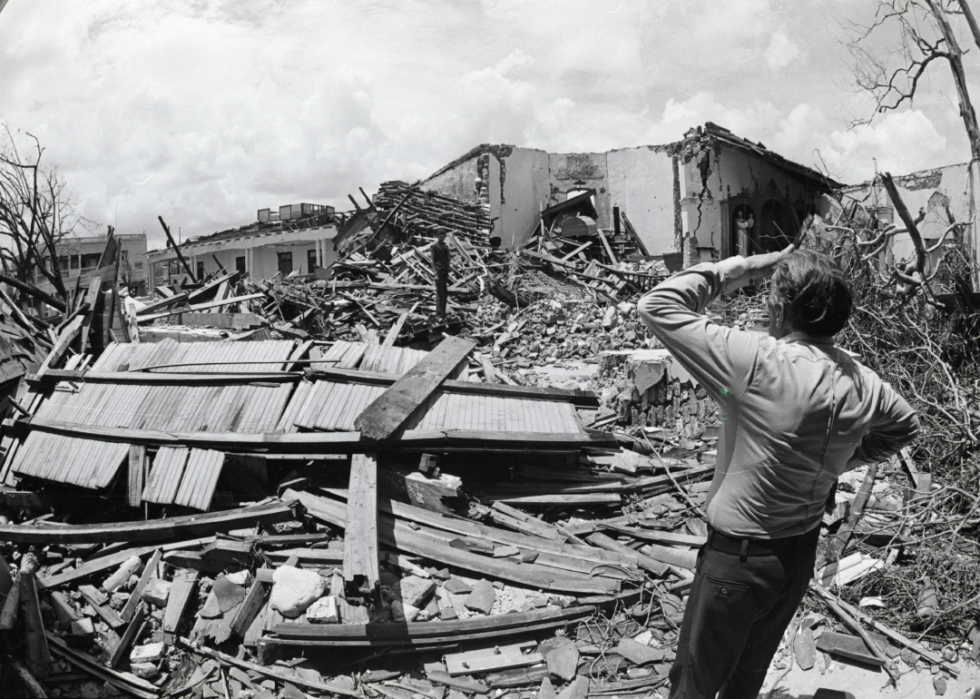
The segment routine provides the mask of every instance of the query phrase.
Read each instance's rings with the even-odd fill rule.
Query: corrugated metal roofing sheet
[[[261,433],[275,430],[293,388],[291,384],[261,384],[206,386],[126,384],[80,384],[77,392],[57,391],[36,411],[38,419],[61,421],[93,426],[183,431]]]
[[[225,454],[219,451],[202,449],[191,449],[181,481],[174,500],[176,504],[204,511],[209,509],[222,468],[224,462]]]
[[[129,444],[107,443],[99,441],[39,432],[31,432],[17,451],[11,467],[14,472],[24,476],[29,476],[68,483],[88,488],[105,488],[113,481],[122,463],[128,458]]]
[[[582,433],[574,406],[570,403],[494,396],[470,395],[439,391],[423,405],[418,415],[409,420],[405,429],[436,430],[459,430],[552,433],[562,434]],[[299,390],[284,414],[299,428],[326,431],[354,431],[354,419],[373,401],[386,390],[386,386],[321,381],[313,384],[301,394]]]
[[[280,371],[285,367],[274,362],[286,362],[296,345],[291,341],[276,340],[247,342],[202,342],[178,343],[170,338],[157,343],[143,343],[133,344],[123,343],[111,344],[93,365],[92,370],[98,372],[134,370],[163,365],[181,364],[185,366],[171,368],[163,371],[186,373],[191,372],[211,373],[261,371]]]
[[[160,447],[153,461],[149,478],[143,494],[143,500],[154,503],[163,504],[169,504],[173,503],[182,479],[189,455],[190,449],[183,447]]]

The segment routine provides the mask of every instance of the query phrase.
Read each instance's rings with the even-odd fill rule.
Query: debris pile
[[[87,343],[88,326],[106,313],[108,288],[97,278],[46,339],[51,351],[18,390],[13,417],[5,424],[0,482],[0,629],[19,641],[3,677],[33,696],[363,697],[453,699],[491,695],[584,697],[651,696],[665,685],[699,548],[708,536],[703,514],[719,438],[713,404],[696,382],[647,336],[634,307],[640,292],[666,274],[665,261],[624,262],[622,237],[553,215],[523,250],[506,254],[489,247],[489,220],[405,185],[395,184],[346,223],[345,256],[327,275],[253,280],[226,271],[193,287],[159,289],[160,298],[142,307],[115,300],[131,342]],[[927,430],[915,453],[849,473],[827,514],[813,589],[785,638],[775,667],[815,668],[830,657],[858,659],[896,674],[927,667],[935,673],[937,694],[980,647],[980,630],[963,622],[977,595],[975,452],[971,315],[950,313],[932,301],[956,290],[956,264],[928,279],[934,292],[909,299],[882,287],[872,259],[849,259],[863,301],[845,342],[915,402]],[[425,247],[442,228],[451,228],[460,257],[448,318],[433,317]],[[756,290],[710,309],[726,322],[749,327],[764,324],[765,290]],[[169,319],[187,326],[218,325],[214,342],[176,342]]]

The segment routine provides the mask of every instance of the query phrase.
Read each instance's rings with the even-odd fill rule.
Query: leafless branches
[[[64,183],[54,169],[46,168],[41,164],[44,151],[36,137],[26,135],[32,145],[30,155],[22,155],[14,134],[6,129],[6,142],[0,152],[0,236],[4,236],[4,244],[0,249],[0,263],[4,276],[15,281],[14,286],[27,292],[39,282],[49,282],[57,298],[66,299],[68,295],[59,267],[56,246],[60,239],[87,224],[73,209]]]
[[[912,103],[930,66],[938,61],[948,65],[956,87],[960,112],[971,146],[972,160],[980,160],[980,130],[969,93],[962,57],[963,53],[950,20],[950,15],[963,16],[976,43],[980,47],[980,30],[966,0],[880,0],[874,20],[867,26],[853,26],[853,37],[847,46],[853,61],[852,67],[857,86],[871,94],[876,102],[874,114],[856,123],[869,123],[874,115],[893,110]],[[897,45],[889,49],[880,48],[883,39],[893,38]]]

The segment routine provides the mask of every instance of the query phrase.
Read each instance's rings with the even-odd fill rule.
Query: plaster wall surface
[[[675,218],[673,157],[665,148],[651,146],[611,151],[606,154],[607,182],[611,207],[618,206],[628,217],[650,254],[654,255],[675,250]],[[613,226],[610,213],[609,227]]]
[[[597,224],[601,228],[610,228],[612,224],[610,198],[608,188],[607,153],[568,153],[566,154],[551,154],[550,159],[550,172],[551,204],[559,203],[566,200],[568,192],[592,188],[596,190],[594,203],[598,216]]]
[[[502,184],[502,196],[499,200],[499,213],[495,214],[491,211],[491,216],[499,216],[500,220],[494,225],[494,235],[500,235],[504,247],[513,248],[524,244],[531,236],[540,220],[540,209],[550,205],[549,156],[545,151],[521,148],[514,148],[509,155],[504,156],[502,162],[495,163],[496,157],[491,153],[491,180]]]
[[[478,164],[479,154],[475,153],[469,158],[464,160],[424,181],[421,186],[424,191],[435,190],[441,194],[466,202],[475,202],[479,200],[476,184],[478,176]]]

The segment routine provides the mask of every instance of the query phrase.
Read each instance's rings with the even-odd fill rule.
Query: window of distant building
[[[143,268],[143,262],[136,262],[135,261],[134,266],[136,270],[142,270]]]
[[[70,270],[78,270],[80,266],[80,255],[70,255]]]
[[[245,274],[246,272],[246,256],[237,256],[236,259],[236,269],[238,273]]]
[[[61,255],[63,256],[59,256],[59,266],[62,271],[67,271],[69,268],[69,256],[65,255]]]
[[[196,274],[198,281],[203,279],[205,275],[204,262],[202,261],[197,261],[196,270],[197,268]]]
[[[317,265],[317,257],[315,248],[308,251],[307,255],[308,267],[309,274],[313,274],[315,269]]]
[[[292,252],[278,252],[278,271],[284,276],[288,276],[293,270]]]
[[[93,269],[97,267],[101,257],[101,253],[93,253],[91,254],[85,254],[81,255],[81,265],[82,269]]]

